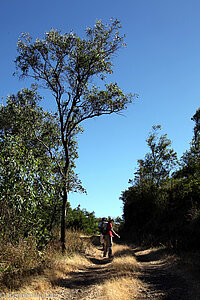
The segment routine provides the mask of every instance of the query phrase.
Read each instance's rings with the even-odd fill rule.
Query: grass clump
[[[104,299],[107,300],[114,300],[112,299],[119,300],[128,300],[133,299],[138,296],[138,292],[139,286],[141,289],[141,282],[139,279],[131,277],[120,277],[118,278],[110,279],[103,284],[103,289]]]
[[[128,256],[123,256],[123,258],[121,257],[117,257],[113,259],[112,268],[121,275],[123,274],[127,274],[132,273],[138,271],[138,263],[135,258],[135,257],[126,255]]]

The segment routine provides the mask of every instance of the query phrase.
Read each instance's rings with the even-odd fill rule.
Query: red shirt
[[[114,237],[112,233],[112,223],[108,222],[107,227],[107,235],[111,236],[109,237]]]

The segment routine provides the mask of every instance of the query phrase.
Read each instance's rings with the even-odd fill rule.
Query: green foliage
[[[90,213],[86,209],[82,209],[81,211],[80,204],[77,208],[73,209],[68,205],[67,212],[67,217],[66,228],[71,229],[78,230],[84,232],[88,234],[93,234],[98,232],[98,221],[95,217],[94,212]]]
[[[58,223],[59,217],[58,213],[61,204],[60,197],[60,177],[55,163],[52,159],[47,148],[49,147],[55,151],[59,146],[58,133],[56,125],[53,121],[53,116],[43,111],[37,104],[37,95],[35,90],[25,90],[18,92],[17,96],[12,95],[8,97],[6,107],[2,106],[0,110],[0,118],[1,122],[0,135],[0,175],[1,179],[0,184],[0,235],[5,238],[17,242],[22,237],[33,235],[37,237],[37,242],[39,247],[43,247],[47,241],[51,238],[51,232],[54,224]]]
[[[149,186],[157,186],[161,185],[164,180],[169,177],[170,172],[172,172],[173,168],[177,163],[177,154],[174,150],[170,148],[172,142],[168,139],[166,134],[159,136],[158,130],[161,130],[161,126],[152,126],[152,131],[149,136],[147,140],[147,144],[150,149],[150,152],[146,154],[144,160],[138,160],[138,169],[135,174],[135,183],[140,185],[145,183]]]
[[[183,155],[180,163],[177,162],[176,153],[170,147],[171,143],[165,134],[158,137],[157,132],[160,127],[153,127],[153,132],[146,141],[151,151],[145,155],[144,159],[138,161],[138,169],[135,173],[135,178],[132,182],[132,186],[122,193],[121,199],[123,202],[124,222],[121,228],[122,233],[134,241],[148,243],[157,245],[161,243],[176,249],[200,249],[200,235],[199,231],[200,219],[200,203],[199,156],[200,152],[199,141],[199,136],[200,132],[199,123],[200,117],[198,109],[193,118],[195,122],[194,131],[194,137],[192,141],[190,150]],[[179,165],[179,169],[174,172],[174,167]]]
[[[190,149],[183,154],[181,161],[181,169],[176,173],[176,177],[181,177],[194,179],[198,179],[200,175],[200,124],[200,109],[197,109],[197,110],[192,119],[195,123],[194,130],[194,136],[191,143]]]

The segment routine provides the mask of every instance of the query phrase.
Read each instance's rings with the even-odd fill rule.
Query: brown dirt
[[[127,253],[121,253],[121,255],[126,255],[131,253],[137,259],[140,271],[135,275],[142,283],[142,285],[138,287],[138,296],[130,299],[131,300],[153,299],[158,300],[200,300],[200,294],[199,281],[178,265],[176,256],[168,256],[163,249],[148,249],[130,248]],[[89,256],[87,257],[91,263],[88,267],[66,274],[66,278],[58,279],[55,283],[55,292],[57,295],[56,299],[76,299],[92,299],[101,300],[105,299],[112,300],[107,298],[103,295],[102,284],[109,278],[117,276],[115,272],[111,271],[112,260],[102,257],[102,252],[98,246],[95,256]]]

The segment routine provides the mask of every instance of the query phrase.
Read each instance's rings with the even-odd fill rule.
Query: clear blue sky
[[[82,35],[86,26],[92,26],[98,18],[108,23],[111,17],[118,18],[121,22],[123,31],[126,35],[127,48],[123,49],[116,58],[114,62],[115,66],[113,78],[125,92],[139,93],[139,99],[124,112],[124,118],[117,115],[90,120],[84,123],[85,132],[79,139],[79,159],[77,163],[77,171],[88,193],[87,196],[79,194],[70,195],[71,206],[75,208],[78,204],[90,211],[94,211],[96,216],[120,216],[122,212],[122,204],[119,199],[121,192],[128,187],[128,179],[132,178],[139,158],[143,158],[148,149],[145,141],[153,124],[161,124],[163,128],[163,133],[167,133],[172,142],[173,147],[180,157],[188,147],[193,135],[193,124],[191,118],[200,104],[200,0],[103,0],[99,1],[91,0],[59,0],[55,1],[51,0],[0,0],[0,34],[1,38],[0,57],[0,96],[5,99],[8,94],[16,93],[20,89],[26,86],[31,87],[27,81],[20,81],[12,76],[15,69],[14,60],[17,54],[16,49],[17,39],[22,32],[28,32],[35,37],[43,37],[43,33],[53,28],[68,32],[72,29],[78,34]],[[53,102],[46,99],[42,103],[45,109],[54,110]]]

